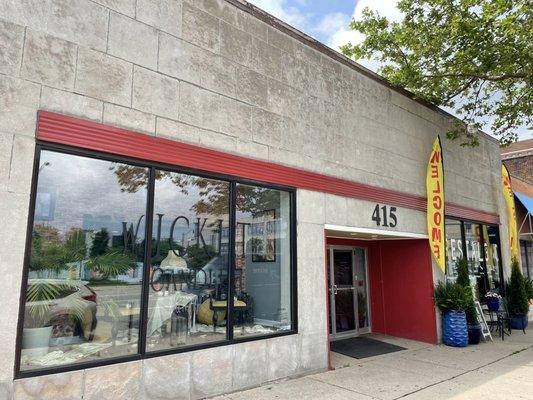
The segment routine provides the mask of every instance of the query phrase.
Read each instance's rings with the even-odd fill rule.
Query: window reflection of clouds
[[[146,186],[135,193],[122,193],[116,174],[110,168],[117,163],[112,162],[58,153],[43,151],[40,160],[41,164],[50,163],[40,172],[38,190],[56,190],[56,210],[54,218],[50,222],[64,233],[72,227],[82,227],[84,223],[90,216],[97,221],[107,222],[118,228],[121,222],[136,222],[140,216],[145,214]],[[121,233],[116,231],[112,233]]]

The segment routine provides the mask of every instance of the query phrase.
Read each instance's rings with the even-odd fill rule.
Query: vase
[[[442,330],[444,344],[455,347],[465,347],[468,343],[468,332],[466,318],[464,311],[446,311],[442,317]]]
[[[46,327],[32,328],[24,328],[23,331],[22,346],[24,354],[32,358],[42,357],[48,353],[49,347],[49,343],[51,338],[52,332],[52,326],[44,326]]]
[[[520,330],[527,328],[528,324],[528,316],[526,315],[512,315],[510,318],[510,325],[511,329]]]
[[[487,299],[487,306],[489,310],[490,311],[495,312],[499,310],[499,307],[500,303],[498,298],[491,298]]]
[[[481,325],[477,324],[473,325],[472,324],[468,324],[468,344],[479,344],[481,337]]]

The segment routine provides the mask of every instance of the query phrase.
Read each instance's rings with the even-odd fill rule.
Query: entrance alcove
[[[329,314],[329,325],[330,341],[367,333],[376,333],[406,339],[430,343],[437,343],[438,339],[436,321],[436,313],[433,300],[433,274],[431,257],[426,235],[390,231],[386,232],[373,229],[326,226],[327,261]],[[335,275],[340,268],[335,265],[342,257],[342,252],[351,251],[354,256],[353,268],[357,269],[357,258],[363,254],[367,274],[364,280],[366,286],[368,322],[360,326],[361,318],[356,317],[364,308],[357,302],[362,300],[361,295],[354,295],[356,315],[354,318],[354,329],[348,330],[342,329],[346,322],[340,321],[336,314],[339,310],[335,303],[341,296],[346,297],[346,284],[341,288],[333,286],[340,280]],[[363,279],[354,271],[354,294]]]

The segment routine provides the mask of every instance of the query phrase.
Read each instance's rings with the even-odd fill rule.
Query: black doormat
[[[354,337],[352,338],[332,341],[330,347],[332,351],[354,358],[359,359],[390,353],[407,349],[405,348],[388,343],[364,337]]]

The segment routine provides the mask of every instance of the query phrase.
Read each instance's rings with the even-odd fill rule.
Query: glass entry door
[[[363,332],[369,332],[369,322],[367,281],[366,260],[365,249],[359,248],[341,248],[331,247],[328,252],[329,264],[329,271],[328,278],[330,298],[330,333],[333,338],[352,335]]]

